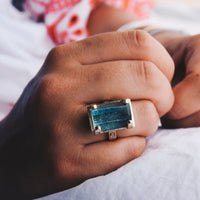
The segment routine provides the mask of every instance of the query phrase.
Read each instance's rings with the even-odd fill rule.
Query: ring
[[[136,127],[135,126],[135,122],[130,99],[124,99],[126,100],[122,100],[109,102],[98,104],[91,105],[87,107],[89,119],[91,130],[93,135],[97,135],[99,134],[106,133],[108,134],[108,138],[109,140],[113,140],[117,139],[117,135],[116,131],[119,130]]]

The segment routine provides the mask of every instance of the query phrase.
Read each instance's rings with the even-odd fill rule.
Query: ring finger
[[[154,133],[157,129],[159,121],[159,116],[154,105],[151,101],[145,100],[142,100],[138,101],[132,101],[132,106],[133,114],[135,125],[135,127],[128,129],[129,128],[116,131],[118,138],[136,136],[142,136],[146,137]],[[85,144],[97,142],[105,140],[109,139],[108,138],[107,134],[105,133],[93,136],[91,130],[88,130],[88,133],[82,135],[81,139],[82,141],[83,139]],[[89,125],[89,121],[87,119],[88,123]],[[127,123],[127,128],[128,126],[128,121]]]

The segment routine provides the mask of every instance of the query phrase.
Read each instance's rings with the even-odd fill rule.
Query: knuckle
[[[61,64],[66,66],[66,61],[62,62],[65,58],[65,61],[67,58],[67,64],[71,64],[74,62],[72,62],[74,58],[73,52],[76,52],[76,49],[74,48],[79,48],[75,46],[75,44],[70,43],[68,44],[57,46],[55,46],[55,47],[51,49],[47,56],[47,62],[48,60],[50,64],[52,63],[57,64],[63,62]]]
[[[174,95],[172,89],[169,82],[167,85],[167,83],[163,83],[161,84],[160,82],[160,87],[158,87],[157,91],[154,92],[154,100],[155,106],[156,106],[160,117],[161,117],[165,114],[172,108],[174,101]]]
[[[137,30],[133,31],[123,32],[123,37],[128,48],[131,52],[133,51],[133,47],[141,48],[146,47],[149,45],[149,36],[147,32],[139,30]]]
[[[172,80],[174,75],[175,69],[175,64],[171,56],[168,56],[169,60],[169,64],[167,70],[166,75],[170,81]]]
[[[163,108],[162,112],[160,112],[160,117],[167,113],[168,112],[169,112],[172,107],[174,103],[174,95],[171,87],[169,83],[164,89],[164,86],[161,92],[160,90],[160,94],[158,92],[158,95],[161,95],[161,96],[160,104],[162,104],[162,108]]]
[[[157,130],[159,122],[159,116],[155,107],[153,103],[149,101],[144,101],[143,105],[144,113],[145,113],[144,115],[145,121],[148,126],[144,126],[144,129],[146,129],[141,131],[146,134],[145,135],[145,136],[149,136],[153,134]]]
[[[136,45],[140,47],[144,47],[144,46],[148,45],[149,38],[149,34],[145,31],[137,30],[134,32],[134,40]]]
[[[157,104],[157,107],[159,104],[158,113],[159,111],[159,116],[161,117],[167,113],[168,112],[169,112],[173,105],[174,101],[174,97],[173,93],[171,89],[170,90],[168,89],[163,89],[163,91],[159,93],[157,93],[157,100],[158,98],[157,103],[155,99],[155,103]]]
[[[62,85],[60,79],[55,75],[46,75],[42,77],[39,83],[37,90],[37,94],[40,102],[45,104],[52,101],[52,99],[56,100],[59,95],[60,97]]]
[[[47,58],[58,58],[60,55],[62,51],[62,47],[61,46],[57,46],[53,48],[52,48],[48,54]]]
[[[60,61],[62,57],[61,54],[61,48],[62,47],[58,46],[56,47],[55,47],[52,49],[50,51],[47,56],[47,57],[43,66],[43,70],[47,72],[50,71],[51,71],[56,68],[54,67],[56,66],[58,67],[60,63],[59,61]]]
[[[158,81],[157,82],[159,74],[157,73],[159,72],[156,65],[151,62],[147,61],[140,61],[138,64],[137,69],[139,79],[140,77],[144,82],[145,83],[151,86],[155,86],[156,85]]]
[[[141,83],[142,80],[146,88],[149,92],[147,93],[149,94],[157,109],[160,116],[164,115],[165,113],[169,111],[172,106],[174,101],[174,97],[171,86],[168,80],[157,67],[156,65],[151,62],[145,61],[140,61],[138,64],[137,73]]]
[[[57,80],[53,78],[55,77],[47,75],[43,77],[40,81],[39,88],[38,87],[40,94],[44,94],[50,96],[51,96],[52,93],[53,95],[53,91],[55,87],[55,81]]]

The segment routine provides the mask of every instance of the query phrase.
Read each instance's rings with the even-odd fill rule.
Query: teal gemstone
[[[97,130],[99,126],[101,130],[101,132],[106,132],[110,130],[115,130],[125,128],[127,128],[128,124],[129,121],[132,120],[132,112],[131,105],[130,103],[126,103],[123,101],[114,101],[116,102],[112,102],[100,104],[95,107],[92,106],[88,107],[88,112],[90,120],[91,127],[93,131]]]

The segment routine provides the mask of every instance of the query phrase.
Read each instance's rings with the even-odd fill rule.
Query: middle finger
[[[153,63],[145,61],[115,61],[111,62],[100,63],[93,65],[83,66],[79,72],[83,74],[79,80],[81,83],[79,88],[80,92],[76,92],[78,93],[80,99],[86,104],[92,104],[100,102],[116,100],[129,98],[133,100],[148,100],[153,102],[157,110],[159,116],[161,116],[168,112],[171,107],[173,103],[173,93],[170,84],[168,80],[158,68]]]

